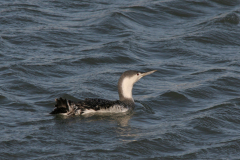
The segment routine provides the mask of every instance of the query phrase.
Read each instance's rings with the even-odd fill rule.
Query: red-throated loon
[[[81,100],[78,102],[74,102],[70,100],[63,99],[60,97],[59,99],[55,99],[56,103],[54,110],[49,114],[53,114],[72,115],[78,115],[91,112],[126,112],[134,108],[134,100],[132,96],[132,90],[134,83],[141,79],[143,77],[150,74],[155,72],[157,70],[155,70],[148,72],[142,73],[137,71],[133,71],[131,70],[129,71],[125,71],[121,76],[118,82],[118,86],[119,100],[113,101],[102,99],[92,99],[86,98],[85,100]]]

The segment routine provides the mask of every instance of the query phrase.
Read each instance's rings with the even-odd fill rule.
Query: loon
[[[72,115],[80,115],[92,112],[126,112],[130,110],[134,109],[134,100],[132,96],[132,93],[133,85],[144,76],[154,73],[156,70],[151,71],[142,73],[138,71],[128,70],[130,71],[125,71],[121,76],[118,82],[118,86],[119,100],[114,101],[102,99],[98,99],[86,98],[85,100],[81,100],[78,102],[74,102],[70,100],[64,99],[60,97],[59,99],[55,99],[56,102],[54,110],[49,114],[53,114]]]

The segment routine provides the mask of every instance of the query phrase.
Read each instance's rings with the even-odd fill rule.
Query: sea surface
[[[0,159],[121,159],[165,159],[169,160],[182,159],[240,159],[240,17],[240,0],[93,0],[89,1],[71,0],[1,0],[0,5]],[[83,116],[58,116],[48,114],[53,110],[56,98],[61,97],[76,101],[87,98],[99,98],[113,100],[118,100],[117,83],[119,78],[125,70],[135,70],[143,72],[154,70],[158,71],[143,78],[134,85],[133,94],[136,106],[133,112],[128,113],[90,114]]]

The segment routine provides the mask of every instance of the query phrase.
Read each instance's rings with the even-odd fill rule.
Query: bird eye
[[[137,77],[139,74],[140,73],[137,73]]]

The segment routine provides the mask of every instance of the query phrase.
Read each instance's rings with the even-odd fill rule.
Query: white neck
[[[118,90],[120,102],[121,101],[128,103],[133,103],[134,105],[134,101],[132,95],[132,91],[134,83],[138,81],[141,77],[139,75],[137,71],[127,71],[123,73],[118,82]]]
[[[134,102],[132,95],[133,84],[135,83],[135,79],[129,77],[125,77],[125,78],[120,79],[118,86],[118,89],[120,101],[129,101]]]
[[[128,99],[132,99],[133,101],[132,92],[133,84],[134,84],[133,80],[129,78],[127,78],[123,79],[123,80],[121,88],[122,86],[122,94],[124,98]]]

